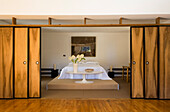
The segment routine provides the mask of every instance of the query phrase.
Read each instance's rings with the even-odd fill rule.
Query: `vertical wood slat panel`
[[[29,28],[29,97],[40,97],[40,28]],[[36,63],[37,61],[38,63],[38,64]]]
[[[157,84],[158,80],[158,53],[157,55],[158,51],[158,45],[157,43],[158,39],[157,41],[158,34],[157,29],[159,28],[155,27],[145,27],[145,98],[155,98],[159,97],[157,96],[158,82]],[[149,64],[147,64],[147,62],[148,60]]]
[[[28,90],[27,86],[28,82],[27,79],[28,81],[28,73],[26,72],[28,72],[27,68],[28,70],[27,58],[28,52],[27,54],[28,48],[28,28],[15,28],[15,54],[14,59],[15,59],[14,61],[15,73],[14,77],[15,75],[15,98],[26,98],[28,97],[27,93],[28,91],[26,90]],[[25,60],[26,64],[24,64],[24,62]]]
[[[159,85],[160,89],[159,90],[159,94],[161,99],[170,99],[170,27],[160,27],[159,31],[160,35],[159,40],[159,53],[160,51],[159,56]]]
[[[143,90],[144,92],[143,87],[144,76],[143,65],[143,48],[144,50],[143,41],[143,28],[132,28],[132,98],[142,98],[144,97]],[[135,63],[135,64],[133,63],[134,61]]]
[[[2,26],[0,29],[0,98],[13,98],[13,28],[9,27],[3,28]]]

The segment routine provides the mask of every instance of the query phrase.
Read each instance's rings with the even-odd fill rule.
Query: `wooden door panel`
[[[40,97],[40,28],[29,28],[29,97]]]
[[[158,39],[158,28],[156,27],[145,27],[145,98],[158,98],[157,94],[158,86],[158,43],[157,45]]]
[[[1,27],[0,30],[0,98],[13,98],[13,28],[9,27]]]
[[[28,67],[27,60],[28,55],[27,50],[28,52],[28,28],[15,28],[15,54],[14,58],[15,60],[14,64],[15,70],[15,98],[26,98],[28,97],[27,93],[28,94],[27,86],[28,82],[28,69],[27,71]]]
[[[143,79],[144,81],[143,76],[144,76],[143,67],[143,28],[132,28],[132,33],[131,31],[132,35],[132,98],[143,98],[144,94],[143,96]]]
[[[159,85],[160,89],[159,94],[161,99],[170,99],[170,27],[160,27],[159,31],[160,35],[159,42],[159,53],[160,51],[159,56]]]

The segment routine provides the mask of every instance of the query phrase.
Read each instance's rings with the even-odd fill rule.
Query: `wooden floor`
[[[14,100],[0,100],[0,112],[170,112],[170,100],[154,100],[130,99],[16,99]]]

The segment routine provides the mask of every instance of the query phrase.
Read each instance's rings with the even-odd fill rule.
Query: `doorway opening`
[[[41,94],[42,98],[130,98],[130,80],[128,83],[126,80],[126,68],[123,72],[123,66],[129,66],[130,60],[130,27],[42,27],[41,30]],[[63,79],[58,79],[62,75],[62,71],[72,62],[68,59],[72,54],[72,43],[71,41],[72,37],[81,37],[79,38],[88,37],[95,37],[96,39],[95,56],[90,56],[92,57],[85,56],[86,61],[82,61],[82,63],[94,62],[100,65],[106,72],[109,77],[118,84],[118,88],[114,89],[105,89],[107,88],[99,89],[74,89],[76,82],[72,85],[68,86],[66,81],[74,80],[69,78]],[[63,82],[55,86],[55,82],[62,80]],[[98,86],[103,85],[100,81]],[[122,75],[122,71],[124,76],[124,81]],[[64,89],[61,87],[68,88],[69,89]],[[79,49],[80,47],[82,45],[79,45]],[[84,46],[88,47],[87,45]],[[91,79],[86,79],[89,80]],[[107,80],[106,81],[107,84]]]

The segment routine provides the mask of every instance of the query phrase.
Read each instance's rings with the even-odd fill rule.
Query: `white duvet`
[[[108,80],[112,80],[108,75],[104,68],[99,65],[100,64],[94,63],[89,62],[89,63],[78,64],[78,71],[82,71],[82,72],[86,70],[84,69],[91,68],[89,69],[94,69],[94,71],[95,71],[104,72],[100,74],[94,74],[86,75],[86,79],[95,79]],[[82,74],[73,74],[75,75],[71,74],[67,74],[66,72],[73,71],[73,64],[69,64],[69,65],[63,68],[60,75],[58,79],[80,79],[84,78],[82,76]]]

